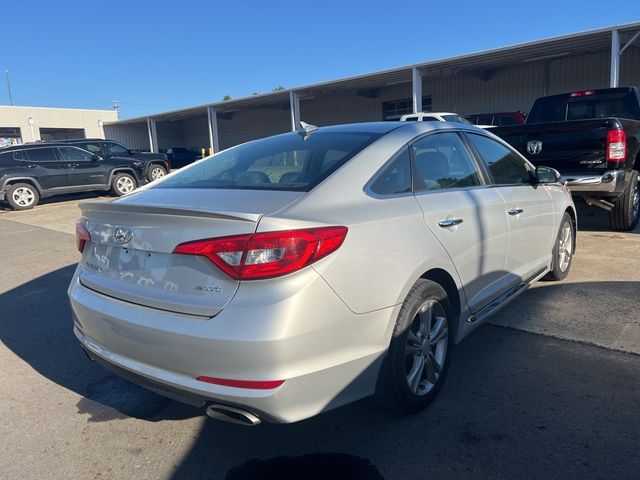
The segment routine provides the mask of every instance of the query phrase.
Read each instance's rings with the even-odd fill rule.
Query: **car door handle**
[[[508,210],[509,215],[515,216],[520,214],[524,212],[525,211],[521,208],[512,208]]]
[[[35,164],[29,164],[25,166],[27,166],[27,168],[37,168],[37,165]]]
[[[65,165],[65,167],[70,168],[75,168],[79,166],[79,164],[75,163],[69,163]]]
[[[460,219],[459,218],[455,219],[447,219],[439,221],[438,224],[440,227],[445,228],[455,226],[462,223],[464,219]]]

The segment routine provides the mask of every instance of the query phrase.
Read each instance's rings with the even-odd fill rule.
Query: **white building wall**
[[[117,112],[113,110],[93,110],[12,106],[0,106],[0,127],[20,128],[23,142],[41,140],[39,128],[64,128],[83,129],[87,138],[103,138],[103,134],[98,121],[105,123],[117,121]],[[29,116],[33,121],[33,139],[29,123]]]

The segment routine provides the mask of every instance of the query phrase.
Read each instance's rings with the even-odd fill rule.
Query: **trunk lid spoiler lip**
[[[242,221],[254,223],[258,222],[263,215],[260,213],[250,213],[223,211],[214,211],[204,208],[183,207],[175,205],[159,206],[140,204],[125,204],[110,202],[80,202],[79,207],[84,215],[87,211],[133,213],[142,213],[196,217],[213,218],[236,221]]]

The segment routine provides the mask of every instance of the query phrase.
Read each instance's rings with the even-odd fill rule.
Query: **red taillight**
[[[624,162],[626,155],[626,135],[624,130],[619,129],[607,130],[606,160],[609,162]]]
[[[591,90],[586,90],[584,91],[574,92],[570,94],[570,97],[578,97],[594,95],[595,93],[595,91]]]
[[[260,233],[200,240],[181,244],[175,248],[174,253],[205,256],[228,275],[239,280],[248,280],[268,278],[284,275],[300,269],[337,250],[342,244],[348,231],[347,227],[337,226],[295,230]]]
[[[78,251],[81,253],[83,252],[85,245],[87,241],[91,241],[91,237],[89,232],[79,220],[76,224],[76,243]]]
[[[239,380],[225,379],[204,376],[200,376],[195,379],[202,382],[238,388],[257,389],[263,390],[276,388],[283,384],[286,380],[260,381]]]

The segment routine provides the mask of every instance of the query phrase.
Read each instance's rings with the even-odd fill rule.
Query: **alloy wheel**
[[[119,191],[123,193],[129,193],[135,189],[135,185],[132,179],[126,176],[124,176],[117,179],[116,186],[118,190]]]
[[[408,331],[405,353],[405,372],[408,385],[412,393],[419,396],[423,396],[430,392],[436,384],[441,375],[447,354],[448,340],[448,323],[446,313],[443,307],[438,301],[431,299],[424,302],[419,309]]]
[[[26,187],[19,187],[12,192],[12,198],[14,202],[18,205],[22,207],[27,207],[33,204],[35,200],[35,196],[34,192],[30,189]]]
[[[164,169],[160,167],[155,167],[151,169],[150,175],[152,180],[156,180],[162,177],[166,174]]]
[[[573,250],[573,234],[571,226],[568,222],[565,222],[562,229],[558,244],[558,255],[559,267],[562,272],[566,271],[570,263]]]

